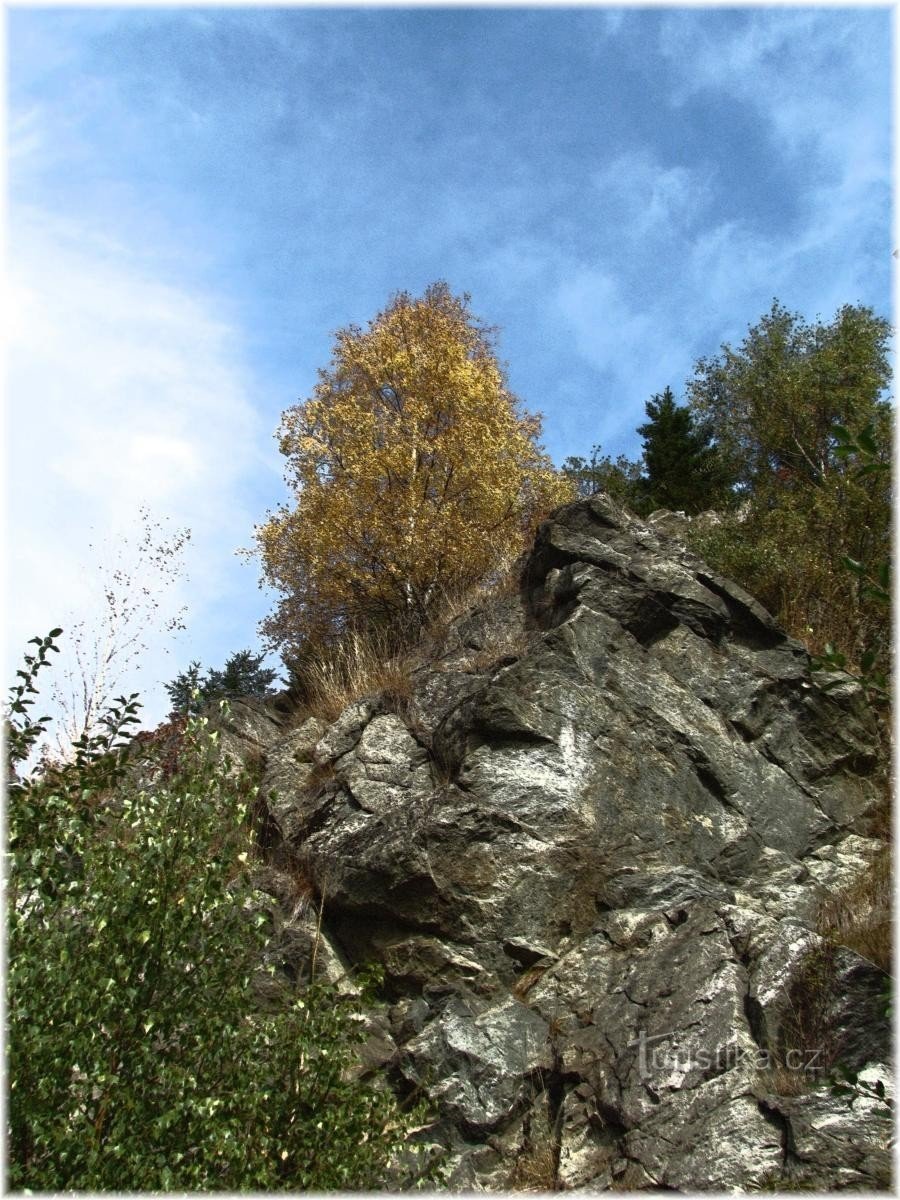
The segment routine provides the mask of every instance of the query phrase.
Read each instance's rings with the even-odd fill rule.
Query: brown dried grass
[[[817,931],[831,942],[850,948],[871,961],[888,974],[892,974],[892,862],[891,845],[885,844],[872,859],[865,873],[852,885],[829,896],[820,907],[817,922]]]
[[[765,1091],[787,1097],[800,1095],[814,1085],[815,1080],[801,1070],[792,1069],[780,1064],[761,1071],[759,1076],[760,1084]]]
[[[534,1193],[543,1193],[558,1190],[557,1169],[557,1151],[548,1132],[544,1137],[528,1144],[516,1160],[510,1181],[510,1190]]]
[[[489,606],[517,594],[519,589],[519,559],[515,558],[503,563],[489,579],[453,588],[445,588],[435,603],[426,631],[426,637],[440,641],[454,621],[475,609]]]
[[[527,650],[532,639],[526,629],[523,628],[508,632],[505,636],[480,651],[474,652],[472,657],[469,661],[469,669],[473,671],[488,671],[493,668],[498,667],[506,661],[520,658]]]
[[[517,979],[511,990],[513,995],[520,1000],[524,998],[533,986],[541,979],[551,965],[547,962],[535,964],[525,970],[521,976]]]
[[[499,602],[515,594],[518,588],[517,562],[508,562],[491,579],[477,584],[444,589],[435,601],[429,622],[414,643],[387,630],[352,631],[335,644],[326,646],[310,644],[304,666],[296,672],[303,698],[294,720],[295,725],[312,716],[331,723],[351,704],[368,695],[379,695],[401,716],[412,694],[414,669],[428,661],[430,651],[445,639],[453,622],[474,609]],[[521,654],[527,643],[525,636],[511,635],[504,642],[479,653],[485,667],[502,658]]]
[[[414,663],[411,651],[399,649],[385,633],[363,633],[349,633],[338,645],[322,653],[303,669],[304,698],[303,717],[314,716],[331,723],[351,704],[365,696],[378,694],[397,707],[408,701],[412,691],[412,673]]]

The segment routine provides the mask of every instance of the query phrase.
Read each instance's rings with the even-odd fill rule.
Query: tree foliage
[[[871,695],[887,695],[887,660],[890,644],[890,609],[885,600],[890,571],[892,408],[884,393],[890,378],[888,353],[891,325],[868,308],[844,305],[830,322],[809,323],[776,301],[736,349],[725,344],[717,355],[699,359],[687,387],[688,406],[678,407],[669,388],[646,403],[648,421],[637,430],[645,440],[640,462],[606,457],[595,446],[590,460],[570,456],[562,469],[582,496],[601,489],[643,516],[660,506],[695,514],[710,507],[725,511],[722,520],[693,525],[688,535],[700,554],[762,601],[789,632],[833,664],[840,663],[866,679]]]
[[[400,292],[365,330],[353,325],[338,331],[330,367],[321,371],[312,397],[284,412],[278,438],[296,503],[275,513],[255,532],[265,580],[281,594],[277,610],[262,626],[272,644],[295,650],[309,640],[376,623],[393,628],[422,625],[444,590],[491,576],[520,552],[524,538],[546,511],[572,496],[569,483],[556,472],[538,444],[540,418],[522,411],[495,356],[493,335],[442,282],[417,299]]]
[[[734,480],[718,449],[712,442],[712,429],[709,421],[696,421],[689,407],[677,406],[668,386],[662,394],[653,396],[644,406],[648,421],[636,429],[643,439],[643,455],[634,461],[621,454],[615,459],[602,453],[599,445],[593,446],[590,459],[574,455],[567,458],[560,470],[570,479],[579,498],[601,491],[640,515],[646,515],[661,507],[692,514],[729,503]]]
[[[890,679],[890,644],[885,635],[889,630],[889,608],[891,604],[891,563],[888,557],[868,566],[846,555],[842,561],[846,569],[856,577],[861,596],[883,609],[886,620],[885,629],[877,632],[875,640],[866,646],[859,656],[857,676],[871,703],[878,704],[888,702],[891,696]],[[832,430],[837,443],[836,456],[854,463],[854,475],[858,480],[872,475],[888,476],[891,465],[884,446],[879,444],[874,425],[870,424],[855,435],[841,425]],[[831,643],[826,643],[822,655],[814,660],[815,668],[845,672],[848,657]]]
[[[263,667],[264,654],[254,654],[248,649],[231,654],[221,670],[210,668],[202,675],[200,661],[194,661],[170,683],[165,685],[172,705],[172,716],[184,714],[196,715],[203,706],[217,700],[250,697],[264,698],[269,695],[278,673],[273,669]]]
[[[610,456],[601,454],[601,447],[597,445],[592,448],[591,458],[587,460],[580,456],[569,456],[562,465],[562,473],[571,480],[577,496],[582,499],[598,492],[605,492],[617,502],[629,508],[637,510],[643,495],[640,484],[642,461],[633,461],[622,455],[613,460]]]
[[[8,706],[8,785],[7,1170],[12,1190],[372,1190],[383,1185],[406,1151],[412,1118],[400,1111],[390,1091],[361,1078],[354,1048],[363,1035],[351,1000],[320,984],[296,993],[285,987],[283,1003],[264,1008],[255,998],[254,983],[261,973],[268,926],[246,867],[251,848],[247,814],[256,789],[221,754],[204,718],[187,721],[177,771],[169,776],[137,760],[126,728],[136,719],[137,698],[121,699],[105,714],[102,733],[83,746],[80,760],[21,779],[15,774],[44,725],[30,716],[36,674],[47,662],[54,635],[37,642]]]
[[[717,356],[699,361],[687,389],[695,415],[711,423],[714,437],[733,468],[746,502],[743,513],[703,536],[697,547],[718,567],[744,585],[778,616],[787,629],[819,653],[829,644],[857,666],[869,647],[890,642],[889,611],[866,590],[865,578],[877,577],[890,552],[891,488],[891,407],[883,395],[889,381],[887,350],[890,325],[867,308],[844,306],[829,324],[810,324],[776,303],[735,350],[726,344]],[[880,469],[874,471],[838,434],[839,427],[856,434],[867,428]],[[855,575],[845,568],[848,558],[860,566]]]
[[[718,449],[712,442],[713,431],[711,421],[696,421],[689,407],[677,406],[670,388],[646,401],[645,409],[648,421],[636,429],[643,439],[643,458],[645,471],[640,480],[640,507],[649,512],[661,507],[690,515],[720,506],[730,499],[733,480]]]
[[[888,358],[889,323],[866,307],[843,306],[830,324],[807,322],[775,301],[770,311],[752,328],[737,351],[726,343],[717,356],[699,359],[688,387],[689,404],[697,417],[710,422],[714,437],[744,488],[757,492],[772,485],[823,484],[840,465],[834,428],[837,424],[858,430],[870,422],[883,429],[889,413],[882,396],[891,379]]]

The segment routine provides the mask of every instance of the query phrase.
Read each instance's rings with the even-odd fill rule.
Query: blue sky
[[[193,529],[186,578],[165,602],[187,606],[187,630],[174,640],[147,630],[147,661],[133,682],[145,695],[151,722],[167,710],[160,684],[193,658],[218,667],[233,650],[256,645],[256,625],[271,602],[235,551],[286,493],[273,433],[283,409],[308,395],[339,326],[371,319],[398,289],[418,293],[438,278],[471,295],[473,312],[500,329],[499,347],[515,392],[544,415],[544,445],[557,463],[600,442],[606,451],[637,456],[645,400],[669,384],[679,396],[695,360],[741,338],[776,298],[809,318],[829,318],[842,303],[862,303],[891,315],[891,11],[886,8],[121,8],[8,9],[9,279],[14,317],[8,379],[9,656],[33,633],[89,615],[97,603],[91,543],[117,544],[144,503],[159,521]]]

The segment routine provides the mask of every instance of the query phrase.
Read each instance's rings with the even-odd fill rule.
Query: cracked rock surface
[[[783,1185],[874,1190],[890,1187],[889,1121],[878,1118],[887,1101],[861,1085],[850,1095],[834,1095],[822,1071],[787,1072],[798,986],[806,981],[828,1059],[890,1083],[890,1036],[879,969],[847,948],[825,951],[814,922],[822,897],[857,880],[880,845],[871,833],[882,790],[876,777],[875,730],[855,684],[823,691],[810,676],[808,656],[755,600],[661,531],[597,496],[560,509],[542,526],[523,570],[521,599],[507,598],[459,617],[412,673],[410,698],[399,704],[363,696],[330,725],[250,706],[229,727],[230,740],[263,755],[272,863],[264,888],[277,895],[278,848],[302,860],[315,903],[323,903],[321,959],[333,974],[375,961],[386,971],[376,1061],[397,1089],[425,1091],[439,1114],[430,1136],[448,1148],[448,1185],[457,1188],[741,1190]],[[300,978],[311,953],[310,904],[285,914],[285,969]],[[810,974],[811,960],[832,972],[820,986]]]

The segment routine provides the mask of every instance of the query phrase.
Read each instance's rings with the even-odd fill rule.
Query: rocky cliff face
[[[231,746],[265,754],[264,794],[272,791],[264,838],[270,865],[260,876],[282,923],[280,958],[291,973],[308,974],[316,915],[296,887],[297,863],[324,906],[316,969],[337,978],[356,965],[377,960],[385,970],[384,1003],[372,1016],[368,1058],[400,1088],[423,1088],[440,1114],[431,1138],[449,1148],[449,1185],[462,1188],[748,1189],[780,1183],[868,1189],[887,1186],[890,1167],[878,1080],[886,1081],[890,1049],[882,971],[852,951],[827,944],[813,931],[822,896],[853,883],[879,848],[871,823],[878,806],[873,727],[852,681],[825,692],[811,681],[807,655],[753,599],[660,531],[597,497],[561,509],[542,527],[523,573],[522,595],[464,615],[413,673],[410,696],[401,705],[376,695],[361,698],[330,725],[246,704],[234,706]],[[837,1061],[862,1072],[861,1082],[837,1097],[816,1067]]]

